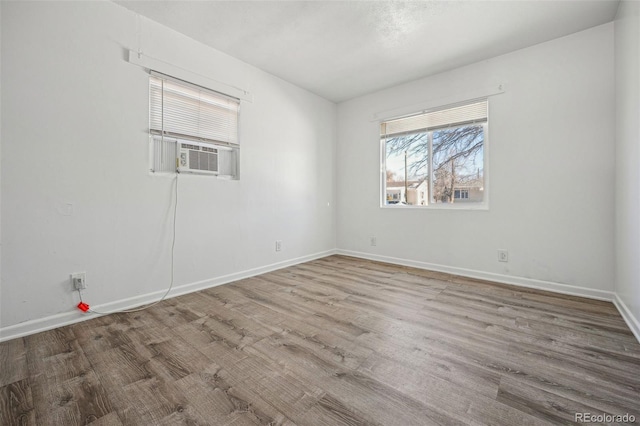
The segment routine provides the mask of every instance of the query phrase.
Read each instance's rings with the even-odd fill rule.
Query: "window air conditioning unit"
[[[208,144],[193,142],[185,143],[177,142],[177,171],[180,173],[187,173],[210,174],[218,175],[218,149]]]

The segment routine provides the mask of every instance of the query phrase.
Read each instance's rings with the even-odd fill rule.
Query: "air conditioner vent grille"
[[[218,174],[219,170],[218,157],[219,150],[217,148],[201,144],[178,142],[178,172],[196,173]]]
[[[238,179],[237,169],[238,163],[238,149],[230,147],[192,141],[183,141],[169,138],[153,137],[151,171],[155,173],[170,173],[174,172],[216,176],[225,179]]]
[[[189,149],[188,152],[189,159],[188,168],[192,170],[208,171],[213,172],[218,172],[218,157],[217,150],[214,149],[210,152],[205,152],[197,150]],[[184,150],[185,146],[183,144],[182,149]]]
[[[196,151],[200,150],[200,147],[196,145],[187,144],[183,143],[181,143],[181,148],[186,149],[192,150],[196,150]]]

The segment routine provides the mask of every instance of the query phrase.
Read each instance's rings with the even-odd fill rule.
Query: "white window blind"
[[[487,100],[483,101],[436,111],[433,111],[396,119],[389,120],[381,123],[381,135],[389,137],[405,134],[455,126],[465,124],[481,123],[487,121]]]
[[[206,142],[219,145],[239,146],[238,127],[239,100],[219,93],[156,73],[152,73],[150,77],[150,130],[152,134],[176,138]]]

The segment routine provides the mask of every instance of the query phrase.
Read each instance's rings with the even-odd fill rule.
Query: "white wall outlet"
[[[276,240],[275,243],[275,251],[278,252],[282,250],[282,241],[280,240]]]
[[[501,262],[508,262],[509,258],[508,250],[500,249],[498,251],[498,261]]]
[[[373,246],[377,246],[377,237],[375,236],[371,236],[370,239],[370,245]]]
[[[86,272],[78,272],[80,273],[75,273],[71,274],[71,282],[74,290],[82,290],[87,288],[86,279]]]

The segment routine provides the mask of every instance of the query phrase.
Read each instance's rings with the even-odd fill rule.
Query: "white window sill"
[[[458,204],[452,203],[454,204],[442,204],[420,205],[409,205],[403,204],[381,205],[380,207],[381,209],[402,210],[465,210],[488,211],[489,207],[487,203],[478,203],[473,205],[467,204]]]

